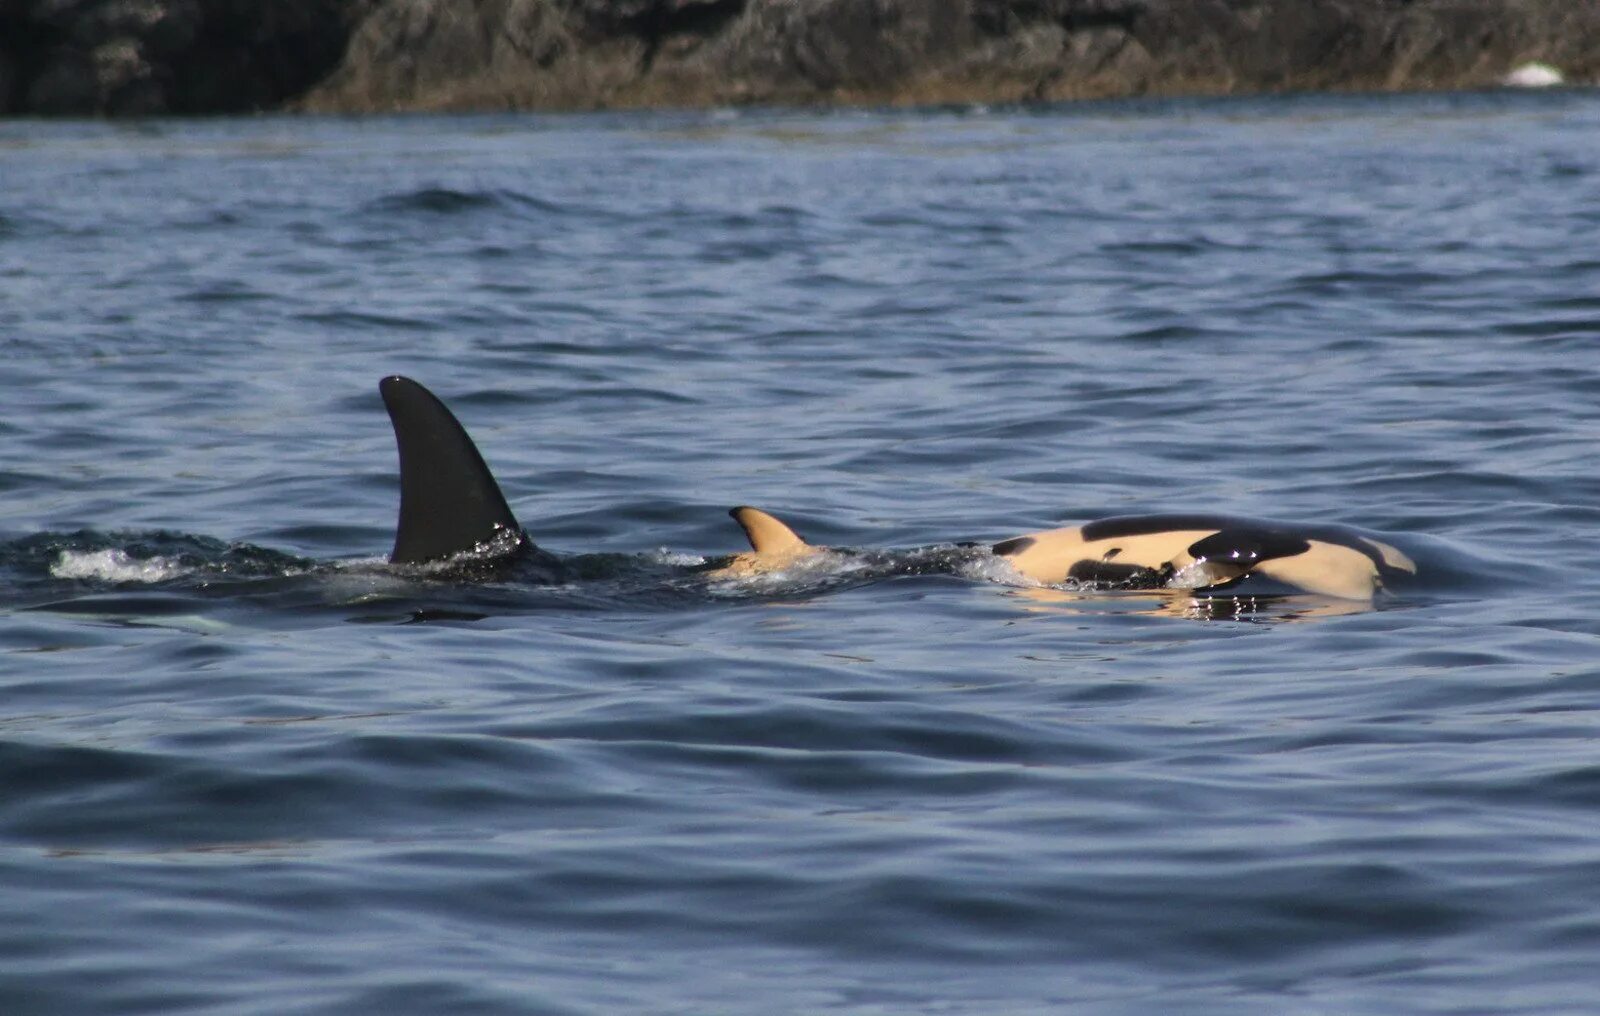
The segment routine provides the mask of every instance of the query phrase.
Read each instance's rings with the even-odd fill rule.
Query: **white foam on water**
[[[782,567],[729,575],[714,575],[705,589],[712,596],[727,595],[789,593],[810,589],[849,577],[866,569],[868,565],[864,560],[854,555],[840,553],[824,548],[817,548],[817,552],[801,557]]]
[[[165,581],[183,574],[189,570],[177,561],[159,556],[146,559],[135,559],[119,548],[95,551],[62,551],[50,570],[53,577],[64,579],[83,579],[113,582],[140,582],[151,583]]]
[[[645,556],[655,563],[671,566],[682,567],[693,567],[704,565],[707,560],[704,556],[690,553],[672,551],[663,547]]]
[[[1006,558],[996,555],[982,555],[962,563],[956,572],[966,578],[1005,585],[1024,587],[1041,587],[1046,585],[1018,571]]]
[[[387,556],[375,555],[364,557],[343,559],[327,563],[333,571],[364,572],[389,568],[389,562]]]

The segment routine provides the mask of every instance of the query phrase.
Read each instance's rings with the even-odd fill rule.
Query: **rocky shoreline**
[[[864,104],[1001,103],[1134,96],[1336,90],[1434,90],[1490,87],[1529,62],[1550,65],[1575,85],[1600,83],[1600,4],[1567,0],[271,0],[0,0],[0,115],[105,116],[238,113],[282,109],[342,113],[413,110],[580,109],[751,104]]]

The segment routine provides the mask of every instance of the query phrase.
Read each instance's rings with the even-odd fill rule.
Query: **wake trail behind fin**
[[[492,541],[506,541],[508,549],[531,545],[512,513],[495,480],[469,435],[442,401],[418,383],[402,376],[391,376],[381,380],[379,388],[393,425],[400,462],[401,499],[395,543],[390,562],[412,564],[442,560],[480,547]]]

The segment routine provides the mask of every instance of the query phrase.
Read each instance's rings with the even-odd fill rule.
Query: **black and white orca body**
[[[1349,528],[1333,525],[1305,525],[1209,514],[1162,514],[1110,518],[1072,527],[1037,532],[997,543],[992,550],[1025,577],[1044,584],[1095,584],[1125,588],[1226,589],[1253,575],[1302,591],[1348,599],[1371,599],[1390,580],[1416,573],[1416,564],[1396,547]]]
[[[1334,525],[1300,525],[1219,515],[1169,514],[1113,518],[1021,536],[994,544],[991,550],[1023,578],[1049,586],[1072,585],[1119,589],[1227,590],[1253,575],[1294,590],[1353,600],[1371,600],[1390,580],[1417,572],[1414,562],[1397,548],[1352,529]],[[737,574],[779,569],[817,551],[770,514],[743,506],[731,512],[749,537],[753,551],[735,558],[730,566]]]

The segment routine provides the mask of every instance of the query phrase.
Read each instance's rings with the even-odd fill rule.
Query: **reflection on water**
[[[1188,590],[1143,590],[1134,592],[1074,591],[1045,587],[1011,589],[1006,595],[1026,601],[1022,608],[1030,612],[1076,615],[1108,613],[1133,613],[1202,621],[1297,621],[1362,613],[1382,608],[1382,601],[1363,601],[1303,594],[1261,595],[1197,595]]]

